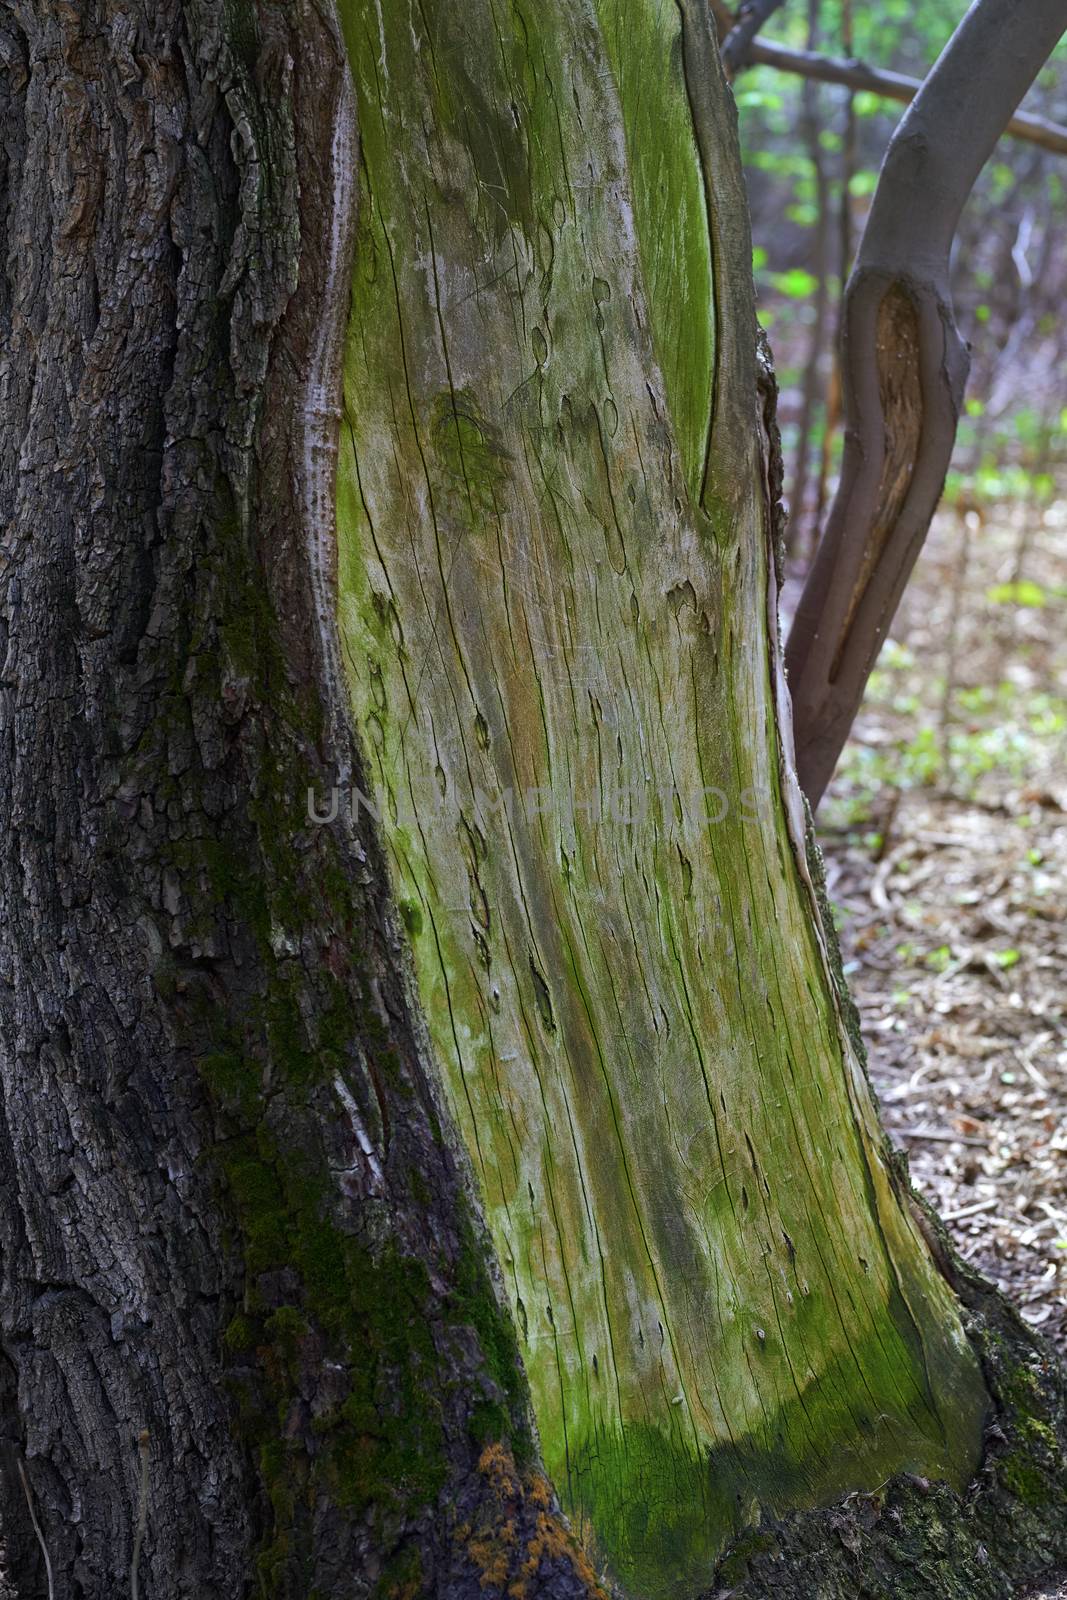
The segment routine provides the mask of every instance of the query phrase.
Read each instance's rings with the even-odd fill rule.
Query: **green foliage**
[[[818,286],[818,280],[810,273],[800,268],[795,268],[785,273],[772,274],[769,280],[780,293],[791,299],[804,299],[814,293]]]
[[[1047,597],[1044,588],[1030,580],[1023,579],[1018,581],[995,585],[987,590],[986,597],[991,603],[1014,605],[1023,608],[1042,608],[1046,603]]]
[[[1067,699],[1049,692],[1023,689],[1009,678],[994,684],[956,685],[948,699],[949,720],[946,727],[935,726],[930,708],[943,702],[945,684],[939,673],[924,679],[922,700],[914,684],[921,667],[911,652],[891,640],[886,643],[869,683],[865,704],[876,716],[880,709],[908,717],[908,734],[873,746],[855,740],[846,747],[839,770],[844,800],[829,796],[822,814],[830,825],[860,827],[870,819],[878,796],[887,788],[949,787],[962,796],[976,796],[981,779],[993,772],[1022,781],[1044,756],[1061,748],[1067,728]],[[1028,604],[1024,585],[1017,586],[1024,590],[1023,599],[991,591],[987,597],[991,605]],[[867,834],[872,849],[878,849],[877,835]]]

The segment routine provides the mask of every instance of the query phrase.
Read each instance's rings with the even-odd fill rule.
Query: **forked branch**
[[[745,0],[739,11],[734,25],[721,44],[721,54],[723,65],[728,75],[732,76],[747,59],[754,39],[766,20],[783,4],[785,0]]]

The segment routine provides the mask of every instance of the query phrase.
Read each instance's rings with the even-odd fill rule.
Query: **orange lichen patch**
[[[492,1492],[499,1498],[514,1498],[520,1495],[521,1489],[513,1457],[509,1449],[501,1442],[492,1442],[485,1446],[479,1459],[478,1470],[488,1481]]]
[[[545,1476],[538,1472],[532,1472],[527,1479],[527,1498],[533,1504],[545,1510],[549,1509],[551,1502],[551,1488]]]
[[[511,1563],[511,1551],[509,1547],[513,1547],[515,1538],[514,1523],[507,1523],[496,1533],[480,1538],[472,1538],[467,1545],[467,1554],[479,1571],[479,1580],[483,1589],[502,1589],[507,1580]]]
[[[585,1554],[559,1519],[543,1511],[538,1514],[535,1534],[528,1542],[526,1555],[515,1578],[509,1585],[507,1592],[511,1600],[527,1600],[529,1583],[536,1577],[544,1559],[570,1563],[589,1595],[601,1595],[593,1569]]]
[[[544,1565],[570,1568],[592,1600],[604,1600],[591,1564],[553,1504],[551,1485],[541,1471],[519,1472],[510,1450],[503,1443],[491,1443],[483,1449],[477,1467],[487,1489],[473,1516],[456,1527],[452,1536],[476,1570],[482,1590],[514,1600],[530,1600],[534,1581]]]

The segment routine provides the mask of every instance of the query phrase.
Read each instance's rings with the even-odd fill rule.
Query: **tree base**
[[[875,1494],[854,1494],[837,1506],[766,1520],[726,1551],[706,1600],[934,1600],[1013,1600],[1067,1564],[1067,1369],[1049,1343],[1025,1324],[1008,1301],[956,1254],[942,1223],[918,1195],[915,1203],[940,1265],[965,1309],[967,1332],[978,1354],[993,1404],[980,1474],[962,1496],[945,1485],[906,1475],[894,1478]]]

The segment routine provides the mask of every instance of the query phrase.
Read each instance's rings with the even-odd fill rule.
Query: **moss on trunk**
[[[129,1592],[132,1562],[153,1600],[194,1592],[301,1600],[587,1600],[599,1590],[540,1466],[516,1339],[526,1360],[543,1451],[592,1554],[643,1594],[698,1587],[736,1527],[761,1524],[727,1559],[745,1593],[849,1594],[865,1561],[878,1583],[989,1594],[982,1543],[1027,1575],[1061,1555],[1063,1384],[1008,1313],[954,1263],[880,1142],[855,1044],[842,1026],[781,741],[770,585],[776,467],[760,455],[744,204],[726,97],[697,6],[354,0],[344,8],[365,147],[357,173],[352,87],[333,9],[285,0],[113,0],[0,14],[6,388],[0,466],[5,532],[4,850],[0,850],[0,1259],[0,1540],[19,1586],[44,1592],[43,1535],[59,1594]],[[965,1478],[985,1394],[931,1249],[964,1305],[997,1415],[978,1496],[897,1485],[833,1514],[791,1511],[904,1467]],[[350,694],[385,821],[311,825],[306,788],[361,780]],[[340,566],[350,683],[342,682],[331,581],[341,348],[348,309]],[[354,294],[348,266],[358,186],[362,209]],[[108,182],[69,189],[88,161]]]
[[[345,0],[341,10],[362,118],[362,206],[347,346],[338,525],[341,622],[353,699],[425,1015],[496,1247],[529,1378],[545,1462],[589,1548],[635,1593],[686,1595],[708,1582],[722,1545],[761,1513],[824,1504],[904,1469],[964,1485],[977,1464],[987,1395],[958,1311],[893,1174],[831,973],[783,739],[770,616],[772,517],[756,410],[755,325],[736,147],[703,7],[647,0],[624,13],[613,4]]]
[[[1053,1572],[1067,1569],[1067,1375],[1051,1346],[1022,1320],[1000,1294],[957,1255],[942,1224],[917,1194],[911,1200],[963,1311],[968,1334],[978,1354],[992,1405],[981,1469],[963,1494],[921,1475],[901,1474],[872,1492],[854,1494],[836,1506],[782,1518],[766,1515],[725,1554],[705,1600],[954,1600],[1016,1600]],[[905,1179],[905,1157],[897,1160]]]

